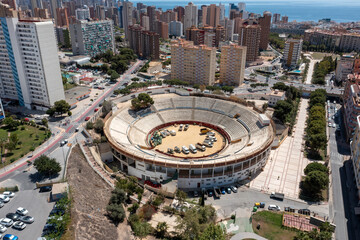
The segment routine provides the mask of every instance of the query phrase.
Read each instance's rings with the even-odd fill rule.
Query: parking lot
[[[13,234],[17,236],[22,240],[35,240],[41,236],[44,225],[50,212],[53,207],[54,203],[48,203],[47,199],[49,196],[49,192],[41,193],[40,194],[38,189],[35,190],[26,190],[17,192],[13,198],[0,209],[0,217],[5,218],[6,214],[11,213],[15,213],[18,207],[22,207],[28,210],[30,212],[26,215],[34,217],[35,221],[31,224],[27,224],[26,228],[23,230],[17,230],[11,227],[6,230],[2,235],[9,234]]]

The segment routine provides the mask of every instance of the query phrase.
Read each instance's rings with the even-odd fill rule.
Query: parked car
[[[199,195],[197,191],[194,191],[194,197],[198,197]]]
[[[276,205],[272,205],[272,204],[268,206],[268,210],[279,211],[282,209],[278,206]]]
[[[34,222],[34,218],[30,216],[22,216],[18,219],[21,221],[25,223],[26,223],[30,224]]]
[[[18,221],[14,223],[13,228],[20,230],[21,230],[25,229],[26,225],[26,224],[20,221]]]
[[[28,210],[24,208],[20,207],[18,209],[17,207],[16,213],[22,216],[24,216],[28,214]]]
[[[1,209],[4,205],[4,202],[0,200],[0,207]]]
[[[44,187],[40,187],[39,190],[41,192],[48,192],[52,190],[52,186],[42,186]]]
[[[226,188],[222,187],[221,187],[220,191],[221,189],[221,194],[225,194],[226,192],[225,193],[225,189]]]
[[[8,196],[6,197],[13,198],[15,195],[15,193],[10,191],[6,191],[2,193],[4,194],[2,195]]]
[[[0,224],[0,232],[3,233],[7,230],[7,227],[4,226]]]
[[[6,234],[3,238],[3,240],[18,240],[20,239],[16,236],[12,234]]]
[[[100,109],[98,108],[96,108],[95,107],[94,112],[96,112]]]
[[[226,191],[228,194],[231,194],[231,190],[229,186],[228,188],[227,186]]]
[[[88,117],[85,118],[85,121],[91,120],[90,119],[89,115]]]
[[[6,218],[12,219],[14,221],[20,220],[19,219],[21,216],[19,214],[15,213],[8,213],[7,215],[6,213]]]
[[[13,224],[13,220],[12,220],[8,218],[1,218],[0,220],[0,224],[5,226],[8,227],[12,226]]]
[[[285,207],[284,210],[286,212],[290,212],[294,213],[295,211],[295,209],[290,207]]]
[[[0,200],[5,203],[6,203],[10,201],[10,198],[2,194],[0,196]]]
[[[299,209],[298,212],[300,214],[306,215],[310,215],[311,211],[308,209]]]
[[[236,193],[237,193],[237,187],[233,186],[230,187],[233,192]]]
[[[212,197],[213,195],[213,191],[210,189],[208,189],[207,192],[209,197]]]

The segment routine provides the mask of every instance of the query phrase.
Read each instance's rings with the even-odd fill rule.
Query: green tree
[[[288,115],[293,109],[293,105],[290,103],[286,101],[281,100],[277,102],[274,108],[275,109],[274,114],[274,116],[280,120],[281,122],[285,123]]]
[[[9,141],[15,145],[16,146],[19,142],[19,138],[17,134],[16,133],[12,133],[10,136]]]
[[[311,172],[314,171],[318,171],[323,172],[327,174],[328,174],[329,170],[325,165],[317,162],[313,162],[309,164],[305,167],[304,171],[305,175],[307,175]]]
[[[224,240],[226,239],[225,235],[226,236],[224,231],[219,225],[209,224],[201,234],[198,239],[201,240]]]
[[[184,205],[183,204],[185,201],[187,197],[187,194],[183,191],[178,189],[175,194],[175,196],[178,201],[180,205]]]
[[[113,71],[110,76],[110,80],[114,82],[118,80],[117,79],[121,76],[115,71]]]
[[[96,121],[94,125],[94,130],[98,133],[103,133],[104,123],[101,119],[100,119],[96,120]]]
[[[103,110],[102,108],[103,117],[104,116],[106,116],[112,109],[112,103],[108,101],[104,101],[102,105]]]
[[[157,225],[155,231],[156,229],[156,237],[160,238],[164,238],[166,233],[168,229],[168,226],[166,222],[159,222]]]
[[[139,78],[135,77],[131,79],[132,81],[137,82],[139,81]]]
[[[109,204],[120,204],[124,203],[125,199],[126,199],[126,195],[124,190],[117,187],[112,191],[112,194],[109,201]]]
[[[18,125],[18,123],[15,119],[14,121],[14,118],[10,116],[11,117],[7,117],[3,120],[3,124],[4,124],[11,130],[15,129]]]
[[[132,99],[131,103],[133,108],[136,110],[138,110],[142,108],[145,108],[154,103],[154,101],[150,96],[149,94],[145,93],[140,93],[137,98]]]
[[[57,162],[55,158],[50,158],[44,155],[39,156],[34,162],[34,166],[40,174],[42,174],[46,176],[51,176],[60,172],[61,171],[61,167],[59,163]]]
[[[42,124],[43,125],[47,127],[48,127],[48,122],[47,118],[44,118],[41,120]]]
[[[132,206],[128,208],[128,211],[132,214],[136,213],[136,212],[139,207],[139,205],[136,201]]]
[[[329,182],[329,179],[327,174],[323,172],[319,171],[311,171],[305,178],[303,184],[303,190],[304,190],[309,193],[318,194],[320,194],[320,191],[326,188]]]
[[[107,213],[109,218],[117,225],[119,223],[123,222],[123,221],[125,217],[125,211],[122,205],[120,204],[109,204],[106,208]]]
[[[55,114],[56,113],[60,114],[60,115],[64,113],[68,113],[70,109],[71,106],[64,100],[60,100],[55,102],[53,107],[51,108],[52,110],[49,109],[47,112],[47,114],[51,115],[51,116]]]

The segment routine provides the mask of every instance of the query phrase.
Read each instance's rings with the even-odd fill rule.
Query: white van
[[[205,151],[206,149],[207,148],[203,145],[199,143],[198,143],[194,146],[201,151]]]
[[[182,146],[182,152],[185,154],[189,154],[189,150],[186,146]]]
[[[189,146],[190,151],[193,153],[197,153],[197,149],[191,144]]]
[[[276,205],[269,205],[268,208],[268,210],[279,211],[282,209],[278,206]]]

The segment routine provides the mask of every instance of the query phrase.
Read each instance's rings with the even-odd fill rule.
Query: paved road
[[[278,201],[270,198],[270,195],[262,192],[250,189],[246,187],[239,188],[237,193],[228,194],[222,195],[220,199],[209,198],[206,200],[206,204],[212,204],[218,211],[219,217],[229,217],[236,209],[241,208],[247,209],[251,211],[253,207],[255,202],[266,202],[266,209],[269,204],[275,204],[281,207],[282,211],[287,205],[296,209],[309,209],[313,212],[317,213],[320,217],[328,217],[328,208],[322,205],[314,204],[315,205],[310,205],[303,201],[297,201],[286,199],[283,201]]]
[[[352,231],[351,227],[350,230],[347,225],[347,218],[345,212],[348,206],[344,204],[347,193],[346,187],[344,188],[345,183],[343,179],[346,179],[343,164],[344,155],[350,155],[349,146],[345,142],[344,138],[340,134],[336,135],[334,127],[328,127],[330,139],[329,137],[330,158],[331,172],[331,199],[329,211],[329,215],[330,217],[336,225],[336,230],[335,234],[337,239],[356,239],[354,238],[349,238]],[[340,122],[341,129],[343,129],[340,119],[341,119],[341,111],[338,111],[339,117],[334,120],[338,125]],[[330,116],[334,115],[334,111],[332,108]],[[331,106],[335,106],[336,105],[330,102]]]

